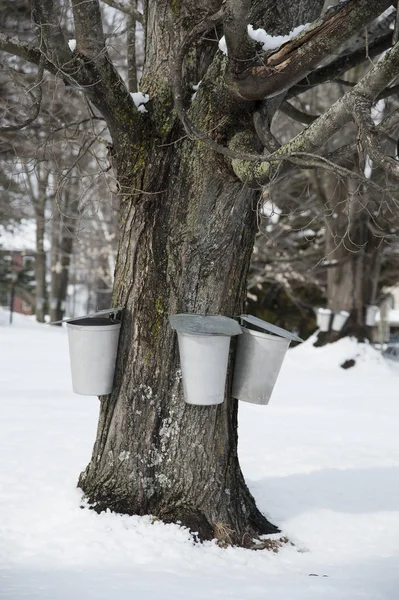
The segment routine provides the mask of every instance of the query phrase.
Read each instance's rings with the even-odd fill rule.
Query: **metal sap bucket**
[[[224,398],[231,336],[241,334],[241,328],[235,320],[222,316],[206,316],[194,314],[180,314],[169,317],[171,327],[177,331],[185,403],[196,405],[217,405],[223,402]]]
[[[366,309],[366,315],[365,322],[366,326],[375,326],[376,322],[376,318],[379,311],[379,307],[375,305],[368,305]]]
[[[269,401],[287,350],[291,341],[302,341],[299,337],[281,328],[249,315],[241,315],[240,319],[243,325],[242,334],[238,340],[234,370],[232,395],[239,400],[260,405],[267,405]]]
[[[332,330],[338,332],[342,330],[350,314],[348,311],[340,311],[336,313],[335,312],[332,324]]]
[[[115,366],[121,323],[120,321],[103,317],[89,317],[67,321],[67,326],[73,391],[78,394],[99,396],[108,394],[112,392]]]
[[[317,325],[321,332],[328,332],[330,327],[331,318],[332,312],[330,309],[326,308],[320,308],[317,310],[316,319]]]

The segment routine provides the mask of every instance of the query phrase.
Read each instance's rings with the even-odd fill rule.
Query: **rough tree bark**
[[[217,538],[223,542],[251,547],[253,538],[277,530],[259,511],[243,479],[237,456],[237,402],[230,397],[231,369],[224,403],[214,408],[184,405],[176,337],[168,324],[168,315],[179,312],[236,315],[243,310],[247,272],[256,229],[256,205],[259,192],[251,188],[269,182],[270,168],[263,159],[260,138],[267,148],[268,126],[278,103],[263,104],[265,95],[282,97],[287,89],[309,72],[338,45],[388,6],[385,0],[371,4],[364,0],[352,0],[336,9],[330,18],[320,22],[298,42],[289,43],[282,52],[259,59],[259,53],[247,38],[246,23],[261,24],[262,7],[271,20],[266,24],[269,33],[281,34],[317,17],[324,2],[299,1],[274,3],[227,0],[223,3],[225,32],[230,59],[216,55],[217,42],[209,28],[221,28],[219,13],[202,28],[199,21],[220,10],[220,1],[208,0],[200,5],[192,0],[180,2],[144,2],[146,58],[141,90],[149,94],[148,115],[136,111],[126,87],[108,59],[97,0],[72,0],[77,45],[74,54],[68,50],[52,0],[33,0],[34,15],[39,27],[46,68],[82,90],[107,121],[113,144],[111,155],[119,183],[121,199],[121,226],[113,302],[124,307],[114,393],[101,399],[99,424],[93,457],[78,482],[90,503],[98,510],[109,509],[130,514],[152,514],[167,521],[178,521],[196,531],[201,539]],[[281,157],[315,151],[352,116],[343,100],[269,159],[280,165]],[[371,101],[394,76],[392,66],[399,52],[396,46],[365,82]],[[0,48],[38,63],[42,50],[0,35]],[[184,46],[187,57],[180,69],[179,47],[193,31],[199,35]],[[191,92],[188,85],[203,80],[188,112]],[[264,115],[264,127],[253,128],[253,113]],[[185,85],[178,84],[182,69]]]

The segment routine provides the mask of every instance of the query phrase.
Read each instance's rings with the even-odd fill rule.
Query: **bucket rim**
[[[242,322],[244,322],[247,329],[251,329],[251,326],[256,327],[255,331],[260,330],[264,332],[270,333],[278,337],[284,338],[289,340],[293,342],[304,342],[301,338],[295,334],[288,331],[271,323],[267,322],[252,315],[241,314],[239,318]]]
[[[96,332],[103,332],[119,330],[121,327],[121,321],[113,321],[109,320],[109,323],[98,324],[82,323],[82,320],[78,320],[75,322],[70,322],[66,323],[67,329],[74,330],[79,330],[91,332],[91,331]]]
[[[250,329],[246,327],[242,327],[242,333],[244,334],[248,334],[252,336],[270,340],[276,342],[287,344],[289,345],[293,340],[291,340],[285,337],[277,336],[279,335],[274,335],[270,333],[262,332]]]
[[[219,338],[229,338],[233,337],[229,334],[211,333],[191,333],[179,331],[176,330],[178,336],[181,336],[193,338],[212,338],[216,337]]]
[[[180,314],[169,315],[169,322],[172,329],[176,330],[177,333],[191,334],[193,336],[219,336],[230,337],[241,334],[241,329],[237,321],[224,315],[206,315],[195,313],[178,313]]]

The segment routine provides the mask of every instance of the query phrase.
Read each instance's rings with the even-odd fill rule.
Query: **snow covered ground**
[[[278,554],[230,548],[225,551],[212,543],[194,545],[187,530],[142,518],[97,513],[81,509],[81,494],[76,488],[77,477],[90,458],[98,416],[98,399],[72,395],[70,387],[66,331],[35,324],[30,318],[15,316],[15,324],[9,328],[0,312],[0,598],[8,600],[78,600],[97,599],[194,600],[211,599],[247,600],[271,598],[275,600],[396,600],[399,596],[399,377],[372,348],[357,349],[348,339],[324,349],[315,349],[309,342],[289,352],[269,407],[259,407],[243,403],[240,407],[240,460],[249,485],[260,507],[296,545],[284,547]],[[358,353],[357,367],[344,371],[338,364]]]

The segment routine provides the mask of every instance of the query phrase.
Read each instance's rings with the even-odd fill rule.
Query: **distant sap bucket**
[[[332,324],[332,330],[338,332],[340,332],[343,328],[350,314],[349,312],[345,311],[340,311],[336,313],[335,312]]]
[[[58,302],[58,298],[56,297],[50,297],[49,306],[51,310],[53,310],[57,309]]]
[[[94,317],[92,318],[82,318],[68,321],[67,326],[73,391],[78,394],[98,396],[112,393],[115,367],[121,322],[103,317]]]
[[[319,308],[317,311],[316,317],[317,325],[321,332],[328,332],[330,328],[330,325],[332,312],[330,309],[324,308]]]
[[[171,327],[177,331],[185,403],[205,406],[221,404],[224,399],[230,343],[231,336],[241,334],[241,329],[237,322],[227,317],[221,316],[207,316],[192,314],[180,314],[169,317]]]
[[[291,341],[302,341],[298,336],[255,317],[242,314],[241,319],[242,324],[242,335],[238,338],[234,371],[232,395],[239,400],[260,405],[267,405],[271,396],[287,350]]]
[[[366,326],[375,326],[376,322],[376,318],[379,311],[379,307],[375,305],[368,305],[366,309],[366,315],[365,322]]]

